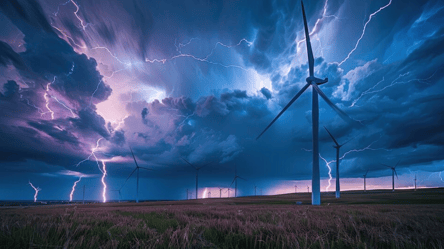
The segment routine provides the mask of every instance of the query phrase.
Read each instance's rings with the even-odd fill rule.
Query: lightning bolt
[[[332,169],[331,168],[330,163],[334,162],[337,160],[333,160],[329,162],[324,158],[322,157],[320,153],[319,152],[319,157],[324,161],[328,169],[328,173],[329,177],[328,182],[328,186],[326,187],[326,191],[328,191],[328,190],[331,186],[332,175],[331,173]]]
[[[383,148],[371,148],[371,146],[380,140],[382,136],[380,136],[380,138],[374,141],[367,146],[361,149],[353,149],[346,152],[339,158],[340,160],[344,159],[347,155],[353,152],[362,152],[368,150],[374,150],[372,151],[380,150],[391,151],[391,150]],[[319,154],[319,156],[325,163],[328,169],[328,173],[329,177],[328,183],[329,183],[327,187],[326,186],[326,190],[327,192],[330,186],[331,188],[331,183],[332,177],[331,172],[332,170],[330,164],[336,162],[336,160],[334,160],[328,161]],[[309,152],[313,151],[312,150],[306,149],[307,148],[302,148],[300,149]]]
[[[49,107],[49,99],[48,97],[49,93],[48,95],[49,87],[50,85],[55,82],[56,78],[55,75],[53,81],[48,83],[46,86],[46,90],[44,94],[44,98],[46,102],[46,105],[45,105],[48,111],[48,112],[43,113],[40,115],[42,115],[49,112],[50,114],[51,112],[51,119],[54,120],[54,111],[52,111]]]
[[[70,203],[72,200],[73,196],[75,189],[75,188],[78,182],[79,183],[81,181],[82,177],[81,175],[80,178],[76,181],[74,183],[72,187],[72,190],[70,194]]]
[[[383,91],[389,88],[399,84],[407,84],[416,81],[420,83],[424,83],[428,84],[429,82],[428,81],[432,79],[435,75],[438,70],[436,70],[432,75],[426,78],[422,79],[417,78],[408,80],[406,81],[397,81],[401,78],[410,75],[410,72],[405,73],[401,74],[388,85],[380,89],[375,90],[376,87],[385,80],[384,78],[372,87],[361,93],[359,97],[353,101],[350,107],[352,107],[364,96],[370,94],[378,93]]]
[[[371,91],[375,88],[381,83],[385,80],[384,76],[383,79],[377,83],[372,87],[361,93],[359,97],[353,101],[351,105],[348,107],[353,107],[363,96],[368,94],[372,92],[369,91]]]
[[[102,195],[103,199],[103,203],[107,202],[106,201],[106,190],[107,186],[104,180],[107,174],[105,161],[104,160],[100,161],[102,162],[103,168],[102,172],[103,174],[101,179],[103,187],[103,191]]]
[[[37,189],[29,180],[29,185],[35,190],[34,201],[35,202],[37,201],[37,197],[40,190],[41,190],[38,186]]]
[[[323,10],[322,17],[317,19],[315,24],[312,30],[309,35],[311,36],[318,32],[319,26],[319,25],[325,18],[329,18],[340,19],[335,15],[326,15],[327,10],[328,6],[328,0],[326,0],[324,4]],[[307,39],[303,38],[302,40],[296,41],[297,46],[297,50],[299,53],[300,49],[300,45]],[[322,45],[318,36],[316,34],[316,36],[321,48],[321,53],[323,57],[323,50]]]
[[[156,63],[160,63],[164,64],[168,61],[173,60],[180,58],[185,57],[191,58],[197,61],[203,62],[228,68],[237,68],[245,71],[249,71],[248,70],[241,66],[237,65],[227,65],[209,60],[209,57],[211,57],[218,46],[222,46],[228,48],[232,48],[240,45],[245,42],[249,47],[254,43],[247,40],[248,39],[242,38],[237,44],[233,45],[227,45],[221,42],[217,42],[211,51],[206,56],[201,58],[191,54],[185,54],[179,49],[191,43],[191,39],[188,43],[184,44],[179,43],[179,46],[176,46],[176,50],[180,54],[170,57],[172,58],[166,59],[167,58],[161,59],[153,59],[151,60],[147,58],[144,61],[152,64]],[[197,38],[192,38],[195,39],[199,39]]]
[[[83,30],[85,30],[89,24],[85,25],[84,26],[84,22],[78,15],[78,13],[80,9],[78,5],[79,4],[77,4],[72,0],[71,1],[76,8],[76,12],[75,10],[74,14],[76,17],[80,22],[80,24]]]
[[[349,59],[352,54],[357,48],[360,42],[365,34],[366,29],[368,24],[369,24],[373,17],[374,16],[384,9],[391,5],[392,1],[393,0],[390,0],[388,4],[382,7],[381,7],[375,12],[371,14],[370,14],[369,18],[366,23],[365,23],[360,37],[355,45],[355,46],[349,53],[345,59],[338,64],[340,66]]]

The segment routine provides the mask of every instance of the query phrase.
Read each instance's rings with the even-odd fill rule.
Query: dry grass
[[[344,194],[340,201],[328,196],[323,196],[324,206],[296,205],[285,203],[300,200],[306,203],[310,195],[287,195],[268,197],[231,198],[176,202],[134,203],[115,203],[88,205],[78,205],[44,206],[20,209],[0,209],[0,248],[444,248],[444,204],[410,204],[406,205],[388,204],[348,204],[355,203],[397,201],[401,200],[415,203],[422,199],[435,203],[443,203],[443,190],[434,191],[426,190],[416,192],[406,191],[395,193],[376,193],[366,194],[352,193]]]

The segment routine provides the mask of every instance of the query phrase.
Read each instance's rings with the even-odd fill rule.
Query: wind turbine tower
[[[135,163],[136,167],[132,172],[127,178],[125,182],[120,189],[122,188],[135,171],[137,171],[137,179],[136,196],[136,203],[139,203],[139,170],[142,169],[149,170],[153,170],[148,168],[138,166],[138,164],[135,157],[133,152],[130,146],[130,150]]]
[[[212,162],[206,164],[200,167],[196,167],[188,161],[186,159],[182,158],[182,160],[183,160],[192,167],[196,170],[196,190],[195,195],[196,193],[196,198],[194,199],[198,199],[198,174],[199,170],[208,165],[212,163]]]
[[[417,187],[417,178],[415,173],[415,180],[414,178],[415,184],[415,190],[413,191],[416,191]]]
[[[235,176],[231,184],[230,183],[230,187],[234,182],[235,184],[235,197],[237,197],[237,180],[238,178],[243,180],[247,181],[247,180],[237,175],[237,168],[235,164]]]
[[[369,170],[368,169],[364,175],[363,174],[364,182],[364,192],[366,192],[366,178]]]
[[[271,126],[311,85],[312,89],[312,140],[313,144],[312,183],[312,205],[321,205],[320,192],[320,181],[319,158],[318,134],[319,132],[319,109],[318,96],[319,94],[331,108],[338,113],[341,118],[351,123],[355,122],[332,102],[328,98],[318,86],[328,82],[328,78],[322,79],[314,77],[314,58],[310,40],[309,32],[303,2],[301,1],[302,11],[304,24],[309,70],[309,77],[306,78],[306,84],[281,111],[257,138],[260,138]]]
[[[339,144],[332,134],[330,133],[328,129],[324,126],[325,129],[328,133],[334,142],[336,144],[333,146],[336,150],[336,198],[340,198],[340,180],[339,165],[340,161],[339,152],[341,147],[347,143],[348,143],[348,141],[342,144]]]
[[[394,180],[394,176],[396,175],[397,180],[398,178],[398,174],[397,176],[396,168],[400,161],[400,159],[397,164],[394,167],[383,164],[381,164],[391,169],[392,171],[392,189],[393,193],[395,191]]]
[[[219,188],[220,190],[220,199],[221,197],[222,190],[225,188]]]

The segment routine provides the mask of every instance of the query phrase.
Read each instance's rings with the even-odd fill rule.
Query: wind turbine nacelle
[[[322,79],[317,78],[312,76],[306,78],[306,82],[310,84],[313,83],[318,84],[316,85],[321,85],[326,83],[328,82],[328,78]]]

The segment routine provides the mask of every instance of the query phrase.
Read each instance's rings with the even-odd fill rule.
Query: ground
[[[0,248],[444,248],[444,188],[427,189],[388,191],[355,191],[343,192],[340,199],[336,199],[333,193],[322,194],[322,206],[310,206],[311,194],[307,193],[233,198],[218,198],[182,201],[147,202],[138,203],[128,202],[124,203],[45,205],[22,207],[0,207]]]

